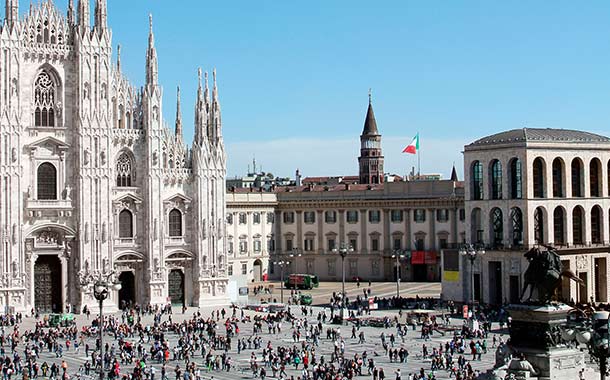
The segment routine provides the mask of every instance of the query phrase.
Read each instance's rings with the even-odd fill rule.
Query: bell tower
[[[363,131],[360,137],[361,144],[360,157],[358,158],[359,166],[359,183],[364,184],[381,184],[384,180],[384,158],[382,154],[381,143],[381,136],[378,130],[372,106],[372,96],[369,90],[369,102]]]

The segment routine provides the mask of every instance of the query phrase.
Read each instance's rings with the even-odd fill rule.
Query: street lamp
[[[336,247],[332,249],[332,253],[337,253],[341,256],[342,260],[342,286],[341,309],[340,314],[341,320],[342,324],[344,319],[345,299],[345,264],[344,266],[345,258],[348,253],[352,253],[354,250],[352,246],[348,245],[342,241],[338,249]]]
[[[561,335],[564,340],[568,342],[576,341],[576,345],[581,344],[586,345],[592,358],[596,358],[599,363],[600,373],[600,379],[605,380],[608,369],[607,366],[607,360],[610,355],[610,347],[609,322],[610,312],[604,311],[595,312],[590,318],[572,319],[568,316],[568,322]]]
[[[102,361],[102,365],[100,366],[99,375],[100,380],[104,380],[104,370],[103,359],[104,355],[103,351],[104,347],[103,342],[103,301],[109,297],[111,291],[119,291],[121,288],[121,283],[116,280],[116,272],[113,270],[109,270],[105,269],[104,271],[95,271],[91,272],[88,270],[79,272],[79,279],[82,287],[92,287],[94,296],[99,302],[99,320],[98,324],[100,347],[100,357]]]
[[[463,244],[459,249],[459,254],[463,256],[467,257],[470,262],[471,270],[471,301],[472,309],[474,309],[475,295],[474,282],[474,262],[478,256],[481,256],[485,254],[485,251],[483,245]],[[473,310],[473,317],[474,315],[474,310]]]
[[[405,253],[408,252],[400,249],[398,249],[393,251],[393,255],[391,257],[396,260],[395,265],[397,298],[400,298],[400,289],[401,275],[401,271],[400,260],[405,258],[406,257]]]
[[[280,287],[281,299],[281,303],[284,303],[284,267],[288,267],[291,263],[291,261],[287,259],[275,261],[272,264],[280,266],[280,282],[281,280]],[[279,255],[277,256],[283,256],[291,259],[295,257],[300,257],[301,255],[299,248],[293,248],[289,254]]]

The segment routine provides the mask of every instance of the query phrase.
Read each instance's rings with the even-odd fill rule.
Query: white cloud
[[[286,139],[263,141],[247,141],[227,143],[228,165],[228,177],[245,175],[249,164],[252,168],[252,158],[256,157],[257,167],[262,166],[262,170],[276,175],[294,177],[295,170],[299,168],[304,176],[347,175],[358,175],[359,139],[348,138],[315,139],[307,138],[292,138]],[[421,168],[422,173],[440,173],[445,178],[449,177],[454,162],[460,178],[462,178],[463,164],[461,152],[466,141],[462,140],[424,139],[420,140]],[[382,141],[386,172],[403,175],[409,172],[413,166],[417,167],[417,156],[400,153],[413,137],[383,137]]]

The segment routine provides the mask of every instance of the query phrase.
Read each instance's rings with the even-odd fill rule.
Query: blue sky
[[[224,134],[229,156],[228,175],[244,174],[254,154],[264,170],[280,175],[292,175],[297,167],[307,176],[357,173],[358,140],[366,112],[368,88],[372,87],[375,112],[383,140],[387,171],[404,175],[416,160],[399,152],[418,131],[421,137],[422,171],[449,174],[453,162],[461,167],[461,148],[473,139],[499,131],[527,126],[583,129],[607,135],[610,109],[610,3],[603,1],[398,1],[322,0],[294,1],[109,0],[109,19],[115,44],[122,44],[122,68],[134,83],[142,85],[149,12],[153,13],[160,68],[160,80],[165,92],[164,111],[166,120],[173,125],[176,86],[181,84],[186,138],[191,140],[198,65],[207,70],[217,67],[223,112]],[[22,16],[30,2],[21,1]],[[64,9],[68,0],[55,0]]]

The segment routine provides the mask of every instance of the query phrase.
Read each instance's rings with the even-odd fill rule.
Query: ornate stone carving
[[[589,261],[587,256],[585,255],[581,255],[576,257],[576,267],[578,271],[583,271],[587,269],[589,264]]]
[[[61,237],[61,236],[58,232],[48,229],[40,232],[39,233],[36,237],[36,244],[39,245],[58,245],[60,241]]]

